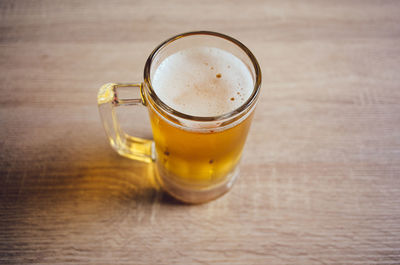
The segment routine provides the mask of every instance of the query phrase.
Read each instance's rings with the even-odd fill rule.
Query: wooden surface
[[[400,1],[109,1],[2,1],[0,8],[0,264],[400,264]],[[236,37],[248,46],[259,60],[263,73],[263,90],[241,164],[241,177],[230,192],[216,201],[197,206],[181,205],[163,193],[154,182],[151,166],[120,157],[110,148],[100,122],[96,102],[97,90],[103,83],[141,81],[144,63],[151,50],[163,40],[177,33],[200,29],[217,31]]]

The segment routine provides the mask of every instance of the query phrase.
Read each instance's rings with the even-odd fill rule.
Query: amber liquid
[[[150,107],[150,117],[156,149],[157,161],[160,173],[165,175],[161,178],[166,178],[178,184],[195,188],[211,187],[226,182],[229,175],[236,167],[240,159],[252,118],[252,114],[236,126],[220,131],[210,129],[206,133],[202,132],[196,132],[179,128],[171,124],[157,114]]]

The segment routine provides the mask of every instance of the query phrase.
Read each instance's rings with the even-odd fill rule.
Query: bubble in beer
[[[200,46],[180,51],[169,56],[162,61],[152,76],[152,85],[157,96],[165,103],[172,108],[178,111],[189,115],[206,117],[222,115],[228,113],[241,106],[250,96],[253,89],[253,77],[245,63],[229,52],[213,47]],[[241,97],[237,96],[240,91]]]

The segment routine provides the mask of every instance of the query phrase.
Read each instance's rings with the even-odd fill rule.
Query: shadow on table
[[[81,215],[85,212],[95,214],[103,212],[127,211],[134,209],[143,209],[162,204],[177,206],[185,205],[176,200],[162,191],[155,178],[153,164],[135,161],[122,157],[115,153],[104,141],[100,145],[90,141],[86,144],[80,143],[83,139],[74,138],[70,141],[58,142],[52,142],[39,148],[33,148],[19,157],[15,154],[10,154],[7,159],[0,164],[1,181],[2,185],[0,199],[8,207],[21,207],[39,212],[60,209],[64,214]]]

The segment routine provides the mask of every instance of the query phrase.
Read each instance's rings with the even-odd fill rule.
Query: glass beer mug
[[[163,189],[176,198],[184,202],[197,203],[205,202],[219,197],[230,189],[238,175],[238,166],[259,94],[261,83],[261,72],[258,62],[249,49],[240,42],[228,36],[216,32],[201,31],[185,33],[175,36],[160,44],[150,55],[144,67],[144,82],[131,84],[110,83],[102,86],[98,94],[98,104],[101,118],[111,146],[121,155],[132,159],[154,164],[156,177]],[[128,135],[121,128],[114,109],[124,105],[145,106],[148,110],[153,136],[153,140]],[[124,86],[140,92],[139,98],[129,99],[118,97],[118,91]]]

